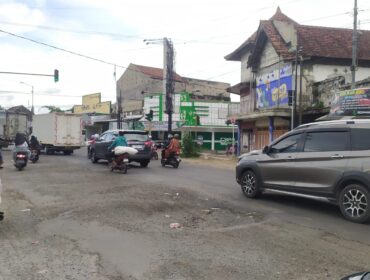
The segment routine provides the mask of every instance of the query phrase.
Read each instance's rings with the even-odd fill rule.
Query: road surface
[[[5,189],[1,209],[5,211],[5,220],[0,223],[0,279],[159,279],[339,279],[347,274],[370,269],[370,226],[351,223],[344,220],[337,207],[325,201],[272,193],[268,193],[258,200],[246,199],[235,182],[232,162],[218,163],[214,161],[190,160],[182,162],[179,169],[161,168],[159,161],[152,161],[148,168],[133,167],[128,170],[128,174],[110,173],[105,163],[92,164],[86,157],[84,148],[71,156],[59,155],[42,155],[38,163],[28,165],[21,173],[12,166],[9,152],[3,151],[6,163],[0,174]],[[170,228],[171,223],[178,223],[181,228]]]

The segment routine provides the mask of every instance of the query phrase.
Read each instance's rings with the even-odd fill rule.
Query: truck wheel
[[[64,151],[62,152],[66,155],[70,155],[74,152],[72,151]]]
[[[46,154],[49,155],[54,154],[54,150],[47,148],[46,149]]]

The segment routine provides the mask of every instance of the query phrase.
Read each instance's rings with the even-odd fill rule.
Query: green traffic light
[[[56,68],[54,71],[54,82],[58,82],[59,80],[59,72]]]

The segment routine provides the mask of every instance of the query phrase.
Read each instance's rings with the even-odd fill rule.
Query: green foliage
[[[198,148],[194,141],[193,140],[191,133],[187,132],[184,132],[182,136],[182,156],[185,157],[198,157],[199,155]]]
[[[64,111],[59,108],[60,107],[53,106],[43,106],[43,108],[45,108],[49,109],[50,113],[53,112],[62,112]]]

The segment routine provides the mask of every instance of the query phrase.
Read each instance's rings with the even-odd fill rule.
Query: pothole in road
[[[221,202],[214,199],[202,197],[196,192],[182,189],[183,188],[170,188],[157,185],[155,186],[147,184],[134,187],[112,187],[111,189],[99,194],[104,196],[104,200],[97,200],[93,207],[89,204],[73,211],[76,216],[88,222],[90,221],[99,220],[100,223],[130,231],[151,232],[165,232],[170,231],[170,223],[177,223],[184,229],[214,230],[237,227],[261,222],[264,218],[261,214],[243,209],[225,202]]]

